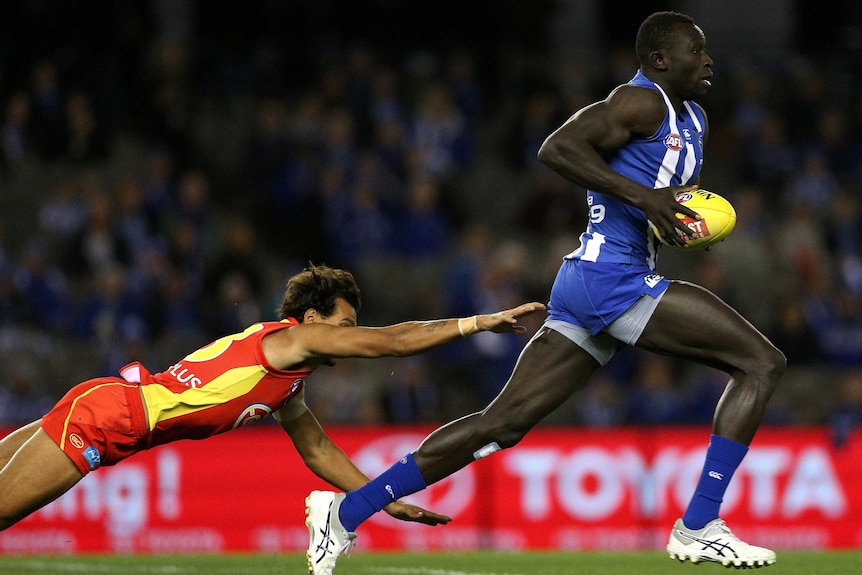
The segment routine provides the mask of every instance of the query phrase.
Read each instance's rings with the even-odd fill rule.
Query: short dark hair
[[[318,265],[310,264],[303,271],[295,275],[288,280],[282,302],[277,311],[279,319],[294,318],[301,322],[306,311],[313,308],[324,316],[331,316],[335,311],[337,298],[343,299],[358,311],[361,306],[361,294],[353,275],[348,271],[329,267],[325,265]]]
[[[679,25],[695,25],[694,20],[689,16],[681,13],[670,11],[655,12],[645,19],[640,26],[636,38],[636,54],[641,67],[649,64],[650,54],[667,47],[676,32],[675,28]]]

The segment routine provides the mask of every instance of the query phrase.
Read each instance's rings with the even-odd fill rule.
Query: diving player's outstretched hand
[[[497,333],[504,333],[508,332],[523,333],[526,331],[526,327],[517,323],[518,319],[539,311],[546,310],[546,305],[536,302],[522,304],[511,309],[491,314],[481,314],[474,317],[475,326],[479,329],[475,331],[491,331]]]
[[[451,517],[445,516],[402,501],[395,501],[384,507],[384,511],[394,518],[404,521],[417,522],[433,526],[441,524],[445,525],[452,521]]]

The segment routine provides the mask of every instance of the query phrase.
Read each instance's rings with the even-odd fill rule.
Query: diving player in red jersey
[[[152,375],[137,362],[123,368],[119,377],[103,377],[89,380],[72,388],[45,417],[22,427],[0,441],[0,530],[4,530],[65,493],[91,471],[101,466],[113,465],[142,450],[180,439],[201,439],[231,430],[272,413],[288,434],[306,466],[318,476],[344,492],[364,485],[370,480],[333,444],[303,400],[305,380],[319,365],[332,364],[335,358],[372,358],[413,355],[482,331],[523,333],[525,328],[516,322],[521,317],[546,308],[542,303],[529,303],[504,311],[465,318],[407,322],[378,328],[356,326],[361,293],[349,271],[314,265],[289,279],[279,313],[280,321],[256,323],[241,333],[226,336],[186,356],[165,371]],[[388,506],[385,511],[399,519],[433,525],[449,523],[448,517],[399,501]]]

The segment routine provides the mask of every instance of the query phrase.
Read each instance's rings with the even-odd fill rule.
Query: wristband
[[[465,337],[474,333],[479,333],[478,319],[478,315],[472,316],[473,322],[473,329],[474,331],[469,334],[465,332],[462,325],[462,321],[471,319],[469,318],[458,318],[458,329],[461,337]]]

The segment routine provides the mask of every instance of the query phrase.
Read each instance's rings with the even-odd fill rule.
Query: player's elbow
[[[537,157],[540,162],[551,169],[558,170],[559,168],[568,164],[572,155],[572,150],[570,150],[563,139],[552,136],[549,136],[543,143],[538,150]]]
[[[555,164],[555,159],[559,157],[559,149],[551,138],[547,138],[540,147],[537,153],[537,159],[546,166],[551,166]]]

